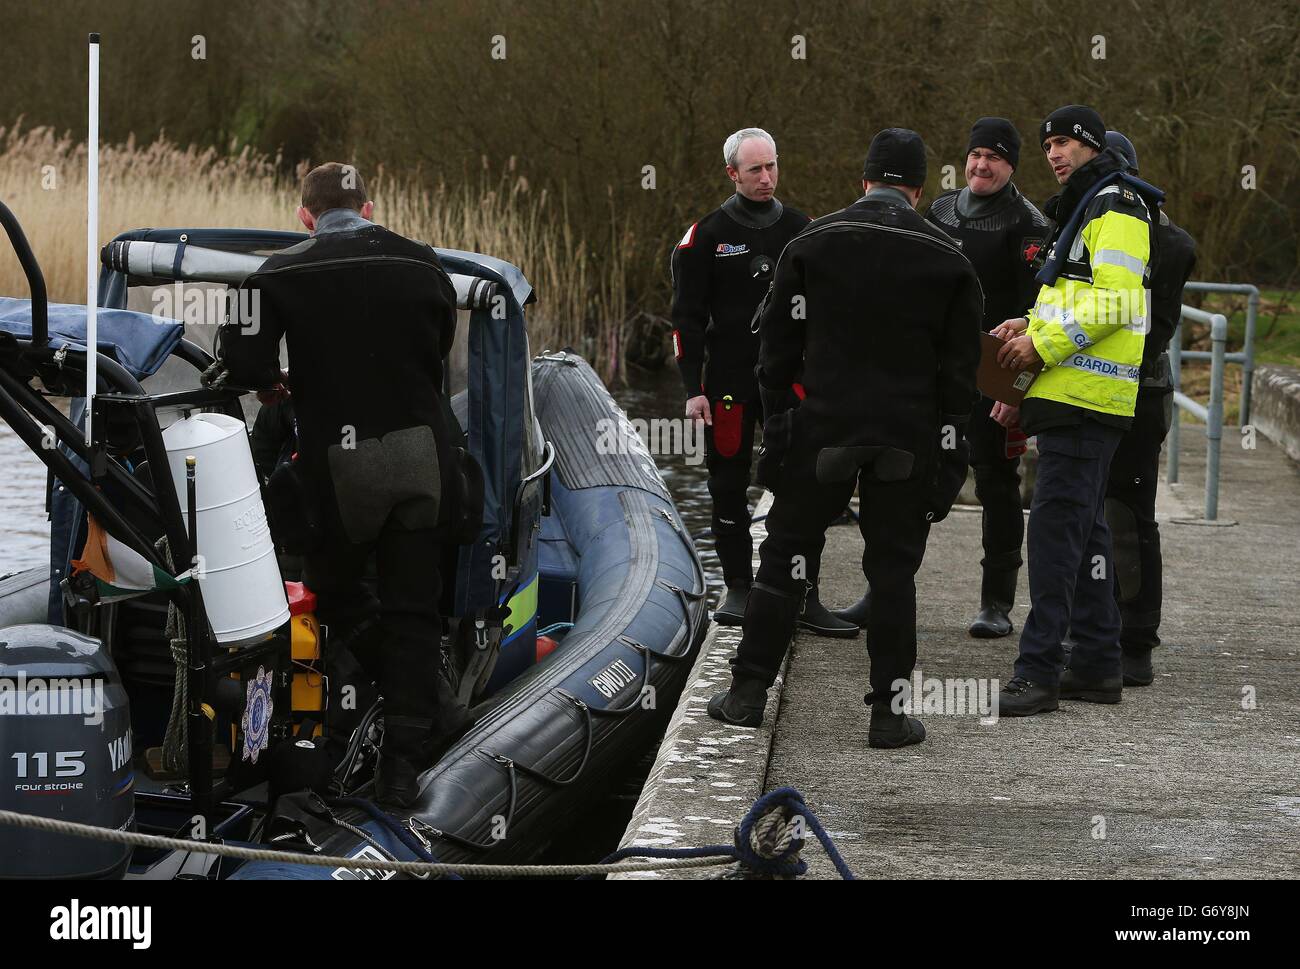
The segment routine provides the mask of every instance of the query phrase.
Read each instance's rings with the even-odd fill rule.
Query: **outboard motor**
[[[59,626],[31,624],[0,629],[0,809],[121,830],[134,830],[134,780],[128,699],[110,655],[98,640]],[[124,874],[132,855],[130,847],[0,823],[0,878],[119,878]]]

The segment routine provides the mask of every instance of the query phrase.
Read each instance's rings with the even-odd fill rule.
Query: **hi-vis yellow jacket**
[[[1028,332],[1045,366],[1028,391],[1025,399],[1039,397],[1109,414],[1130,416],[1134,414],[1145,335],[1148,331],[1146,275],[1150,254],[1150,215],[1144,201],[1132,187],[1121,181],[1104,187],[1090,202],[1059,277],[1052,286],[1043,286],[1029,315]]]

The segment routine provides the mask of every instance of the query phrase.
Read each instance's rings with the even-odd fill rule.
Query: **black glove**
[[[224,390],[230,373],[219,358],[200,374],[200,382],[203,387],[212,390]]]
[[[755,481],[775,494],[785,456],[789,449],[792,439],[792,420],[800,400],[791,388],[773,390],[760,385],[759,390],[764,413],[763,438],[758,454],[755,470]]]
[[[944,520],[951,510],[966,480],[970,462],[970,445],[965,435],[966,420],[948,419],[939,431],[938,452],[927,505],[926,520],[933,524]]]
[[[781,477],[781,470],[792,439],[792,422],[795,409],[788,409],[766,417],[763,426],[763,439],[759,449],[755,472],[755,481],[761,486],[775,493]]]
[[[779,390],[771,390],[760,385],[759,390],[765,419],[770,418],[780,413],[791,411],[798,407],[800,402],[798,397],[790,387]]]

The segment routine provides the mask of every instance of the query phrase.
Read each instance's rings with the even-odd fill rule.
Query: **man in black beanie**
[[[943,193],[931,205],[925,218],[958,240],[980,279],[985,297],[982,329],[987,331],[1009,319],[1023,316],[1033,302],[1038,286],[1034,279],[1033,261],[1050,232],[1050,223],[1011,181],[1019,159],[1021,139],[1016,127],[1006,118],[984,117],[975,122],[970,133],[965,166],[966,188]],[[1020,491],[1019,459],[1025,448],[1025,437],[1017,427],[1005,428],[989,417],[994,401],[982,396],[976,405],[969,428],[970,458],[975,474],[977,495],[983,508],[983,544],[981,609],[968,631],[977,638],[1004,637],[1013,630],[1009,614],[1016,594],[1024,531]],[[836,615],[865,625],[870,602],[870,591],[858,603]]]
[[[730,689],[712,697],[707,712],[716,719],[743,727],[761,724],[769,686],[773,683],[796,625],[800,570],[821,555],[827,526],[841,513],[857,486],[861,501],[859,525],[865,544],[862,564],[874,594],[866,626],[871,659],[869,746],[889,749],[922,742],[925,729],[902,711],[916,658],[916,602],[914,577],[922,561],[930,524],[946,516],[967,473],[968,450],[962,434],[974,401],[982,301],[978,277],[956,243],[915,212],[926,174],[925,146],[917,133],[892,127],[873,138],[863,172],[864,197],[845,209],[814,221],[785,247],[759,317],[760,345],[756,376],[765,400],[764,459],[776,467],[771,478],[774,496],[756,580],[748,598]],[[800,367],[806,397],[794,411],[781,406]]]

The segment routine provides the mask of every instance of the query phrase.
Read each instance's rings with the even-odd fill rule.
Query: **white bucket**
[[[234,646],[261,640],[289,619],[289,610],[251,454],[244,422],[224,414],[201,413],[173,422],[163,433],[169,465],[188,530],[189,526],[185,459],[192,454],[196,459],[197,548],[202,560],[201,588],[204,604],[218,644]]]

